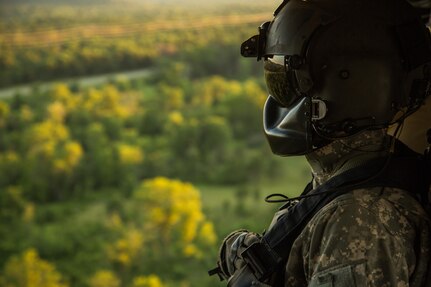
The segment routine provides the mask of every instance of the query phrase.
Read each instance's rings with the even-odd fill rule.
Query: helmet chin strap
[[[380,129],[385,127],[385,125],[375,125],[375,117],[363,117],[365,118],[352,119],[348,119],[338,122],[323,125],[317,122],[313,122],[313,129],[317,136],[329,141],[337,140],[346,137],[355,135],[363,131],[367,130],[371,130]]]

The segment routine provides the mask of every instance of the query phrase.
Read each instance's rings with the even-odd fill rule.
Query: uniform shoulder
[[[401,275],[408,281],[410,272],[415,264],[417,256],[416,251],[421,250],[421,258],[427,257],[429,253],[428,248],[429,244],[430,226],[425,212],[417,201],[407,193],[401,190],[388,188],[373,188],[369,189],[357,189],[338,197],[321,209],[309,222],[294,244],[292,254],[298,254],[297,258],[301,258],[307,280],[311,280],[317,276],[326,272],[342,272],[347,265],[360,280],[366,281],[365,270],[383,270],[386,275],[381,279],[400,281]],[[385,286],[383,284],[370,286]],[[417,238],[421,238],[419,244]],[[287,269],[292,268],[288,264]],[[369,286],[365,284],[359,286]]]
[[[328,213],[338,212],[343,209],[348,208],[350,214],[360,213],[361,209],[366,209],[370,212],[376,215],[385,214],[413,217],[421,217],[425,220],[429,220],[428,215],[417,199],[406,191],[397,188],[379,187],[373,188],[365,188],[353,190],[334,199],[324,207],[316,214],[315,218],[318,219]]]
[[[324,207],[311,219],[306,228],[306,233],[315,233],[317,230],[323,237],[328,232],[335,233],[349,230],[351,232],[357,229],[367,229],[372,228],[371,233],[382,232],[398,237],[410,237],[412,232],[430,221],[429,217],[418,201],[405,191],[393,188],[370,188],[368,189],[357,189],[336,198]]]

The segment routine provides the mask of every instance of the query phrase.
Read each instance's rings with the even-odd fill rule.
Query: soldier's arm
[[[319,212],[310,222],[292,248],[291,259],[297,258],[298,263],[290,259],[286,267],[286,286],[300,286],[298,268],[302,268],[303,274],[303,279],[309,287],[323,286],[346,287],[384,286],[389,287],[409,286],[409,278],[414,271],[416,260],[414,243],[415,231],[406,218],[394,205],[382,198],[369,198],[369,202],[346,195],[344,199],[334,201]]]

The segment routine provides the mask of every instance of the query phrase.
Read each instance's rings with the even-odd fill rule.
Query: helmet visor
[[[285,60],[286,56],[275,55],[270,58],[268,57],[264,62],[264,72],[267,89],[269,94],[281,105],[285,107],[291,106],[298,98],[302,97],[296,89],[297,86],[295,72],[289,68]]]

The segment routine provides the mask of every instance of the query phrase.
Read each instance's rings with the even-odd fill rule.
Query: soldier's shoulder
[[[355,189],[334,199],[329,203],[320,211],[321,213],[330,212],[339,207],[348,206],[352,207],[355,206],[361,208],[365,208],[373,212],[380,212],[392,209],[403,215],[413,215],[422,216],[426,218],[427,214],[424,209],[415,196],[404,190],[396,188],[384,187],[386,188],[378,187],[368,188]]]
[[[425,221],[429,222],[429,217],[417,200],[405,191],[394,188],[379,188],[366,188],[353,190],[336,198],[320,210],[310,221],[307,228],[311,231],[322,226],[335,226],[341,228],[349,228],[352,226],[357,226],[364,225],[384,228],[386,232],[396,235],[406,234],[421,227]]]
[[[309,279],[313,278],[326,272],[342,272],[346,266],[351,270],[356,270],[353,275],[364,274],[365,267],[371,270],[381,270],[388,268],[387,274],[391,277],[390,270],[396,270],[396,274],[408,274],[406,265],[399,265],[401,258],[408,263],[415,262],[417,255],[414,250],[420,250],[422,257],[427,257],[429,253],[429,245],[430,225],[425,212],[418,202],[405,191],[391,188],[370,188],[353,190],[336,198],[314,215],[293,245],[293,254],[298,254],[298,262],[303,262],[303,266],[312,266],[305,271]],[[380,278],[386,280],[387,276]],[[365,276],[360,279],[366,280]],[[392,254],[384,253],[388,251]]]

